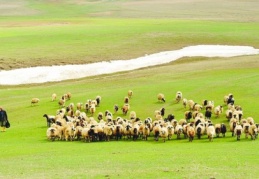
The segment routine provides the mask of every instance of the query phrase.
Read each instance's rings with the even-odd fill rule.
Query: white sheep
[[[76,106],[77,108],[77,110],[81,110],[83,106],[83,103],[82,102],[78,102]]]
[[[74,125],[67,125],[64,132],[65,140],[68,141],[68,140],[73,141],[74,139],[75,129]]]
[[[114,126],[109,123],[106,125],[105,124],[103,131],[106,138],[106,141],[110,141],[110,139],[113,133],[114,127]]]
[[[154,123],[153,131],[155,140],[158,141],[159,140],[160,130],[161,132],[161,127],[158,123]]]
[[[175,134],[177,135],[177,139],[181,139],[181,135],[183,132],[183,126],[179,124],[177,124],[175,128]]]
[[[96,111],[96,109],[95,105],[91,105],[90,110],[91,115],[93,116]]]
[[[177,91],[176,94],[176,98],[175,96],[176,103],[179,103],[182,99],[182,92],[181,91]]]
[[[190,110],[193,110],[193,108],[195,104],[196,103],[192,100],[188,100],[187,105],[188,105]]]
[[[146,140],[147,140],[148,136],[150,136],[150,128],[148,124],[145,124],[144,128],[143,129],[143,138],[141,139]]]
[[[194,138],[195,134],[195,129],[191,126],[187,126],[187,135],[189,139],[190,142],[192,142]]]
[[[52,100],[50,101],[55,101],[57,97],[57,94],[55,93],[53,93],[51,98]]]
[[[209,139],[209,141],[213,141],[213,137],[215,136],[215,127],[211,124],[210,123],[206,130],[207,135]]]
[[[129,112],[130,106],[129,104],[124,104],[122,108],[121,108],[124,115],[127,115],[128,110]]]
[[[217,119],[223,111],[223,106],[220,105],[214,108],[214,114],[216,115]]]
[[[251,117],[247,117],[247,122],[252,125],[255,124],[254,121],[255,120]]]
[[[230,132],[232,132],[232,137],[233,137],[235,133],[235,129],[237,125],[237,119],[235,118],[231,118],[229,124],[230,128]]]
[[[90,142],[90,140],[89,133],[88,133],[90,129],[90,128],[86,126],[86,127],[83,128],[81,133],[82,137],[82,140],[83,138],[86,143],[86,141]]]
[[[31,101],[31,105],[35,105],[35,104],[39,103],[40,99],[38,98],[32,98]]]
[[[163,139],[164,143],[167,137],[168,139],[168,129],[165,127],[161,127],[160,133],[160,137]]]
[[[248,138],[249,133],[249,129],[251,125],[248,123],[244,123],[243,127],[243,131],[241,131],[245,134],[245,138]]]
[[[60,138],[60,134],[58,130],[59,129],[53,128],[55,127],[52,127],[48,128],[46,133],[47,137],[47,139],[53,141],[57,138],[61,139]]]
[[[133,124],[134,123],[137,117],[137,116],[135,111],[131,111],[129,117],[131,121],[132,119]]]
[[[238,123],[235,128],[234,131],[234,135],[237,136],[237,140],[240,140],[243,130],[242,126]]]
[[[183,103],[184,108],[186,108],[188,101],[186,98],[183,98],[182,105]]]
[[[157,95],[157,98],[160,103],[161,101],[166,102],[165,99],[165,98],[164,94],[160,93]]]
[[[128,90],[128,96],[130,99],[133,95],[133,91],[132,90]]]
[[[255,124],[254,124],[250,126],[249,129],[249,135],[250,135],[252,140],[255,140],[258,134],[258,130]]]
[[[197,135],[198,139],[200,139],[203,134],[204,136],[205,132],[205,124],[204,123],[200,123],[195,127],[195,131]]]
[[[174,134],[174,128],[170,123],[168,126],[167,124],[168,134],[168,140],[170,140]]]

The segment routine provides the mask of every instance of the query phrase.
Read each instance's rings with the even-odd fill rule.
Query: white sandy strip
[[[18,69],[7,71],[0,71],[0,85],[14,85],[23,84],[40,83],[66,80],[71,79],[75,79],[90,76],[113,73],[116,72],[132,70],[144,67],[157,65],[171,62],[180,58],[185,57],[203,56],[204,57],[229,57],[247,55],[254,55],[259,54],[259,49],[254,49],[253,47],[245,46],[237,46],[215,45],[199,45],[195,46],[190,46],[179,50],[169,51],[148,55],[134,59],[129,60],[125,60],[107,61],[90,64],[80,65],[72,65],[41,67],[34,67],[28,68]]]

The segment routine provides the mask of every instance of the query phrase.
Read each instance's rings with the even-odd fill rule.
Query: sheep
[[[124,140],[126,136],[128,140],[129,138],[130,140],[132,133],[132,129],[131,131],[132,127],[132,126],[129,122],[125,127],[123,131],[124,136]]]
[[[150,136],[150,126],[147,124],[146,123],[143,129],[143,138],[142,139],[147,141],[148,136]]]
[[[99,106],[101,101],[101,96],[98,95],[98,97],[97,95],[95,100],[97,104],[95,105],[98,106]]]
[[[66,94],[67,100],[70,100],[72,96],[71,92],[69,92]]]
[[[185,111],[184,115],[187,122],[188,121],[189,122],[192,117],[192,112],[190,111]]]
[[[127,115],[128,110],[130,109],[130,105],[128,104],[124,104],[122,108],[121,108],[124,115]]]
[[[153,128],[153,130],[155,141],[158,141],[159,139],[160,132],[161,130],[161,126],[157,123],[156,123]]]
[[[115,104],[114,107],[114,114],[116,114],[117,113],[119,108],[117,104]]]
[[[247,122],[251,125],[255,124],[254,123],[254,119],[251,117],[247,117]]]
[[[229,98],[229,96],[227,95],[225,95],[223,99],[223,101],[227,106],[227,102]]]
[[[160,131],[160,135],[159,133],[160,137],[163,139],[164,143],[167,137],[168,139],[168,129],[166,127],[162,127]]]
[[[32,98],[31,101],[31,105],[34,105],[39,103],[40,99],[38,98]]]
[[[188,102],[189,101],[185,98],[184,97],[182,103],[184,108],[186,108]]]
[[[65,105],[65,101],[67,100],[63,99],[60,99],[58,102],[58,103],[60,107],[64,107]]]
[[[129,103],[129,97],[127,96],[125,97],[124,98],[124,103],[127,104]]]
[[[77,110],[81,110],[83,106],[83,104],[84,103],[78,102],[76,106],[77,108]]]
[[[163,119],[166,121],[164,122],[170,122],[170,124],[172,120],[176,118],[175,117],[173,114],[168,114],[167,118]]]
[[[94,112],[95,114],[96,109],[95,105],[91,105],[90,110],[91,115],[93,116]]]
[[[249,135],[250,135],[252,140],[255,140],[256,139],[258,134],[258,130],[255,124],[254,124],[250,126],[249,129]]]
[[[204,123],[200,123],[195,127],[195,131],[197,135],[198,139],[200,139],[203,134],[204,136],[205,131],[205,127]]]
[[[169,141],[172,137],[174,133],[174,128],[170,123],[167,127],[168,133],[168,139]]]
[[[177,124],[175,128],[175,132],[177,136],[177,139],[181,139],[181,135],[183,132],[183,126],[179,124]]]
[[[228,120],[229,122],[231,118],[232,118],[233,114],[232,110],[228,109],[227,111],[226,109],[226,117]]]
[[[103,118],[103,116],[104,116],[102,112],[99,112],[97,116],[97,117],[100,122]]]
[[[192,142],[194,138],[195,134],[195,129],[191,126],[187,126],[187,135],[189,139],[189,142]]]
[[[234,131],[234,135],[237,136],[237,140],[240,140],[243,130],[241,125],[238,123],[235,128]]]
[[[47,125],[48,128],[49,126],[50,128],[51,124],[55,123],[55,116],[54,115],[50,115],[44,114],[43,117],[46,117]]]
[[[176,103],[179,103],[182,99],[182,92],[181,91],[177,91],[175,99]]]
[[[178,122],[178,124],[183,126],[184,124],[188,124],[187,123],[186,119],[180,119]]]
[[[206,130],[207,131],[207,135],[209,139],[209,141],[213,141],[213,138],[215,134],[215,127],[211,124],[209,124]]]
[[[82,130],[81,134],[82,136],[82,140],[83,138],[86,143],[86,141],[90,142],[89,133],[90,128],[88,127],[84,127]]]
[[[51,97],[51,101],[55,101],[57,97],[56,93],[53,93]]]
[[[65,139],[67,142],[70,138],[70,141],[73,141],[74,140],[75,128],[72,124],[72,126],[68,125],[65,129],[64,133],[65,137]]]
[[[164,107],[160,109],[160,113],[162,117],[163,116],[165,115],[165,108]]]
[[[243,126],[243,131],[241,131],[245,134],[245,138],[248,138],[249,133],[249,129],[251,125],[249,123],[245,123]]]
[[[237,119],[233,118],[232,117],[229,123],[230,129],[230,130],[232,133],[232,138],[234,136],[235,130],[237,123]]]
[[[222,124],[215,124],[215,127],[216,137],[219,137],[220,133],[222,133],[222,136],[225,137],[226,130],[227,132],[226,126],[223,122]]]
[[[202,106],[202,105],[195,103],[194,102],[193,109],[195,111],[201,111],[203,107]]]
[[[110,137],[112,136],[114,128],[113,129],[113,125],[109,124],[105,125],[103,130],[106,140],[106,141],[110,141]]]
[[[161,93],[160,92],[157,96],[158,101],[161,102],[161,101],[166,102],[164,94]]]
[[[207,110],[206,108],[205,115],[205,119],[206,119],[210,120],[212,115],[212,113],[210,108],[208,108]]]
[[[132,90],[128,90],[128,98],[131,98],[133,95],[133,91]]]
[[[237,111],[235,110],[232,114],[232,116],[238,120],[239,121],[240,121],[243,115],[243,112],[241,111]]]
[[[190,110],[193,110],[193,108],[195,104],[193,100],[188,100],[187,105],[188,105]]]
[[[131,111],[129,117],[130,117],[130,121],[131,119],[133,124],[134,123],[137,117],[136,112],[135,111]]]
[[[60,135],[58,130],[57,129],[53,127],[49,127],[47,130],[46,135],[47,135],[47,139],[52,140],[50,141],[54,141],[57,137],[58,139]]]
[[[217,119],[223,111],[223,106],[220,105],[214,108],[214,113],[216,116]]]
[[[139,125],[137,124],[135,124],[132,129],[133,142],[134,141],[136,141],[138,139],[139,135]]]
[[[231,104],[234,105],[234,100],[235,102],[234,98],[235,97],[231,94],[230,93],[227,100],[227,104]]]
[[[75,127],[74,138],[76,138],[76,140],[80,140],[82,136],[82,132],[83,128],[82,126],[77,126]]]

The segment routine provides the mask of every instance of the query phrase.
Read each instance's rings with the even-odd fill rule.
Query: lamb
[[[188,100],[187,104],[188,104],[190,110],[193,110],[193,108],[195,104],[196,103],[192,100]]]
[[[242,134],[242,130],[243,132],[242,126],[238,123],[235,128],[234,131],[234,135],[237,136],[237,141],[238,139],[239,141]]]
[[[160,93],[157,95],[157,98],[160,103],[161,101],[166,102],[165,99],[165,98],[164,94]]]
[[[134,91],[130,90],[128,92],[128,98],[131,98],[133,94],[133,92]]]
[[[56,93],[53,93],[52,96],[51,100],[52,99],[51,101],[55,101],[57,97]]]
[[[215,134],[215,127],[211,124],[209,124],[206,131],[207,131],[207,135],[209,139],[209,141],[213,141],[213,138]]]
[[[35,105],[35,104],[39,103],[40,99],[38,98],[32,98],[31,101],[31,105]]]
[[[189,101],[185,98],[184,97],[182,103],[184,108],[186,108],[188,102]]]
[[[190,142],[192,142],[194,138],[195,134],[195,129],[191,126],[187,126],[187,135],[189,139]]]
[[[50,128],[51,124],[55,123],[55,116],[54,115],[50,115],[44,114],[43,117],[46,117],[47,125],[48,128],[49,126]]]
[[[254,124],[250,126],[249,129],[249,135],[250,135],[252,140],[255,140],[256,139],[258,134],[258,130],[255,124]]]
[[[53,127],[49,127],[47,130],[46,135],[47,135],[47,139],[48,139],[52,141],[53,141],[57,138],[60,138],[60,134],[58,130],[57,129]]]
[[[166,127],[162,127],[160,131],[160,137],[163,139],[164,143],[167,137],[168,139],[168,129]]]
[[[223,106],[219,106],[221,105],[218,106],[214,108],[214,114],[216,115],[217,119],[223,111]]]
[[[182,92],[181,91],[177,91],[175,99],[177,104],[178,103],[182,100]]]

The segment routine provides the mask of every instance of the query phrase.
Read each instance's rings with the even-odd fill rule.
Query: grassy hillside
[[[143,120],[147,117],[154,117],[154,111],[163,107],[166,109],[166,116],[171,113],[175,115],[177,120],[183,118],[185,110],[181,103],[177,104],[173,101],[177,90],[182,91],[185,98],[192,99],[199,104],[203,99],[214,100],[215,105],[223,105],[224,111],[228,108],[223,104],[223,96],[230,93],[234,94],[236,104],[242,106],[244,113],[244,118],[251,116],[259,123],[258,103],[259,67],[258,55],[227,58],[206,58],[202,57],[186,58],[164,65],[108,75],[104,75],[60,82],[31,85],[7,86],[0,86],[0,103],[7,111],[11,126],[6,132],[0,132],[1,147],[0,178],[128,178],[250,178],[256,178],[259,173],[257,169],[259,140],[253,141],[242,134],[241,141],[237,141],[229,132],[229,126],[224,112],[218,119],[213,115],[212,119],[213,123],[226,123],[228,130],[225,138],[216,138],[210,143],[205,135],[199,141],[196,137],[192,143],[185,139],[177,140],[175,135],[171,141],[154,141],[153,134],[145,141],[139,140],[135,142],[128,140],[86,143],[81,141],[66,142],[62,141],[49,142],[46,138],[46,120],[42,115],[46,113],[54,115],[59,108],[57,101],[51,102],[51,94],[55,92],[59,99],[64,93],[72,92],[72,99],[65,104],[81,102],[85,103],[87,99],[93,99],[99,94],[102,98],[101,104],[94,115],[95,119],[98,112],[108,110],[113,111],[113,105],[117,104],[121,107],[128,90],[132,89],[134,94],[130,102],[131,107],[130,111],[134,110],[139,118]],[[146,1],[131,1],[127,0],[119,1],[84,1],[80,0],[68,1],[14,1],[0,0],[0,55],[0,69],[10,69],[31,66],[59,64],[67,64],[88,63],[104,60],[133,58],[146,54],[175,49],[196,44],[214,44],[249,45],[259,48],[258,1],[200,1],[196,0],[186,1],[164,1],[160,3],[154,0]],[[162,103],[158,102],[156,97],[160,92],[165,94],[166,102]],[[40,100],[39,105],[31,106],[30,99],[37,96]],[[129,118],[120,111],[114,117]]]

